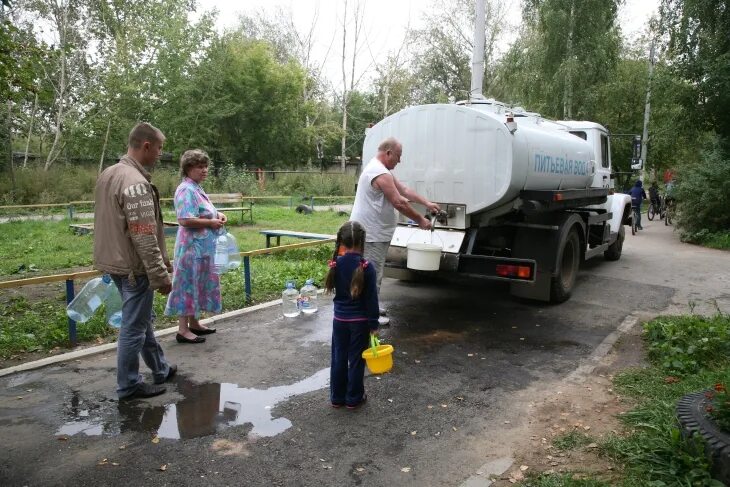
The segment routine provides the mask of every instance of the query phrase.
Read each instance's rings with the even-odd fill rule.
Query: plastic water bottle
[[[294,286],[294,282],[291,281],[287,281],[285,290],[282,293],[282,309],[284,317],[297,317],[300,313],[299,302],[299,293]]]
[[[300,310],[305,314],[311,314],[316,312],[318,308],[318,300],[317,287],[313,285],[314,279],[308,279],[300,291]]]
[[[228,270],[229,261],[228,242],[225,231],[222,231],[216,239],[214,258],[214,269],[216,274],[222,274]]]
[[[95,278],[89,281],[67,307],[67,315],[74,321],[83,323],[89,320],[96,310],[104,301],[107,297],[109,291],[109,287],[113,286],[110,275],[103,275],[105,276]]]
[[[235,270],[241,265],[242,259],[240,255],[239,250],[235,237],[230,233],[226,233],[228,254],[228,270]]]
[[[122,323],[122,301],[121,296],[116,286],[113,283],[109,286],[107,295],[104,301],[106,312],[107,323],[114,328],[120,328]]]

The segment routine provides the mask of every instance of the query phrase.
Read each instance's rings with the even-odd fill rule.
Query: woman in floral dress
[[[217,211],[200,185],[207,177],[210,159],[204,151],[195,149],[186,151],[181,157],[180,162],[181,173],[183,180],[176,190],[174,198],[174,204],[179,225],[174,252],[174,271],[172,287],[165,310],[165,316],[179,316],[176,340],[180,343],[201,343],[205,341],[204,335],[215,333],[215,329],[201,325],[198,319],[202,311],[217,313],[221,311],[221,299],[219,275],[214,272],[214,259],[215,243],[218,231],[227,221],[226,215]]]

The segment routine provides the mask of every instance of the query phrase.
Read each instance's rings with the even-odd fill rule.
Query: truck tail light
[[[532,278],[531,273],[531,266],[516,265],[512,265],[498,264],[496,267],[496,273],[499,277],[523,279],[528,280]]]

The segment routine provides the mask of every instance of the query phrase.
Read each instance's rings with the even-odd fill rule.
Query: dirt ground
[[[532,474],[573,472],[574,478],[597,477],[609,483],[619,475],[618,467],[608,459],[599,455],[597,446],[601,439],[610,434],[622,434],[624,428],[618,416],[634,407],[634,401],[616,394],[612,387],[612,379],[615,374],[632,367],[641,367],[645,365],[641,324],[647,317],[641,320],[619,339],[609,353],[590,374],[574,376],[566,380],[541,386],[543,393],[537,392],[533,398],[527,390],[523,395],[532,411],[528,426],[520,432],[518,438],[514,438],[513,465],[491,484],[498,487],[508,486]],[[553,446],[553,440],[575,432],[590,437],[590,443],[571,449],[561,450]]]

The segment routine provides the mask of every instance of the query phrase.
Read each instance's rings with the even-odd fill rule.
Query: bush
[[[667,373],[681,375],[696,372],[701,369],[724,363],[730,353],[730,315],[718,314],[710,318],[692,315],[686,316],[659,317],[645,324],[645,336],[647,343],[649,359]]]
[[[715,139],[711,146],[703,154],[699,163],[686,166],[678,171],[676,192],[677,206],[677,224],[683,232],[686,239],[690,239],[704,230],[711,233],[726,232],[730,227],[730,176],[730,155],[722,151],[719,140]]]

